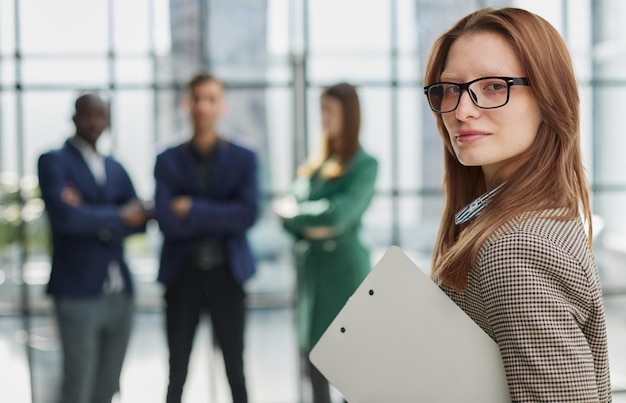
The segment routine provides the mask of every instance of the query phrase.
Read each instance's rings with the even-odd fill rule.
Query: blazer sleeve
[[[369,157],[361,160],[359,164],[355,165],[343,180],[346,186],[340,186],[340,191],[329,197],[316,200],[309,200],[299,201],[297,214],[293,217],[284,220],[283,225],[290,233],[299,234],[305,229],[312,227],[329,227],[334,234],[340,234],[357,223],[361,218],[369,205],[373,196],[378,169],[378,164],[376,159]]]
[[[122,183],[120,187],[121,197],[122,203],[127,203],[138,198],[131,179],[126,170],[118,162],[114,162],[116,165],[116,169],[119,179]],[[122,238],[134,234],[146,232],[147,227],[146,223],[140,226],[132,227],[125,225],[121,219],[122,229],[120,234]]]
[[[583,328],[593,309],[592,294],[588,270],[564,251],[552,244],[549,240],[532,233],[518,232],[504,235],[488,248],[481,259],[481,286],[485,308],[502,356],[513,402],[559,401],[598,402],[598,389],[594,367],[594,358]]]
[[[61,193],[63,188],[68,185],[63,170],[62,163],[55,154],[50,153],[40,156],[38,163],[39,184],[41,192],[52,227],[55,232],[72,235],[88,236],[104,240],[110,240],[116,238],[123,237],[127,230],[122,222],[117,205],[98,205],[82,204],[78,206],[69,205],[61,199]]]
[[[193,196],[193,203],[188,217],[182,218],[175,215],[169,207],[172,199],[175,195],[173,189],[168,167],[164,158],[158,158],[155,166],[156,192],[155,198],[157,219],[164,235],[171,239],[189,239],[206,236],[243,233],[253,225],[257,217],[260,195],[257,174],[257,163],[256,154],[247,151],[247,157],[239,159],[237,168],[241,172],[233,197],[227,200],[221,200],[197,196]]]

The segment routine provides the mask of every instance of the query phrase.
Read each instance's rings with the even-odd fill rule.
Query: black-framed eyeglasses
[[[466,83],[440,82],[429,85],[424,88],[424,92],[427,97],[430,107],[434,112],[440,114],[452,112],[458,107],[463,91],[467,91],[474,104],[478,107],[484,109],[492,109],[501,107],[507,104],[510,94],[510,87],[515,85],[530,86],[528,79],[524,77],[502,77],[494,76],[479,78]]]

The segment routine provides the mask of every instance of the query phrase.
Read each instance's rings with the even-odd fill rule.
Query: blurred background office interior
[[[399,245],[426,272],[441,210],[442,150],[422,89],[423,64],[433,39],[460,17],[480,7],[520,6],[543,16],[561,32],[573,55],[582,101],[582,143],[586,167],[593,192],[594,244],[605,296],[614,401],[626,401],[626,195],[624,113],[626,98],[626,3],[621,0],[529,0],[523,1],[429,0],[0,0],[0,363],[0,401],[9,402],[53,403],[60,374],[60,347],[45,287],[50,269],[48,228],[35,174],[37,157],[73,134],[73,100],[83,91],[96,90],[111,102],[111,128],[104,135],[101,151],[113,154],[128,170],[142,199],[151,199],[154,188],[152,172],[156,152],[188,136],[190,127],[181,104],[185,81],[200,68],[207,68],[227,83],[229,108],[221,133],[254,147],[259,154],[264,209],[250,236],[259,266],[258,274],[247,285],[249,310],[246,337],[247,378],[252,403],[290,403],[307,401],[306,383],[300,382],[293,309],[295,276],[291,253],[291,242],[270,210],[269,201],[286,190],[298,165],[319,146],[319,97],[322,86],[345,80],[358,86],[362,104],[362,144],[379,160],[380,171],[374,200],[365,218],[363,236],[376,261],[390,245]],[[155,282],[160,241],[158,227],[153,222],[146,233],[128,239],[128,257],[137,285],[135,326],[122,375],[122,402],[163,402],[167,380],[167,352],[162,311],[162,287]],[[210,323],[204,322],[197,337],[185,397],[187,402],[228,402],[228,389],[217,351],[210,347]]]

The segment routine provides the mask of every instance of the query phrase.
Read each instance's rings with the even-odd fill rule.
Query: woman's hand
[[[279,198],[274,199],[272,203],[272,208],[275,214],[282,219],[288,219],[292,218],[297,215],[298,209],[298,204],[296,200],[293,196],[284,196]]]

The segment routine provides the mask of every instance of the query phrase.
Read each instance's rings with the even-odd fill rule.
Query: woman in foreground
[[[433,257],[432,276],[446,293],[499,345],[513,402],[611,402],[606,330],[601,287],[591,247],[591,215],[588,189],[581,157],[578,90],[569,53],[559,33],[542,18],[521,9],[505,8],[479,10],[463,18],[435,42],[430,54],[425,75],[425,92],[444,144],[444,185],[446,201]]]

